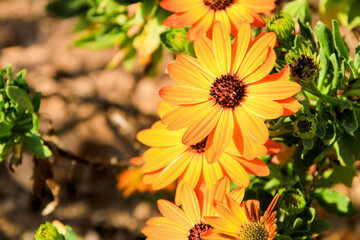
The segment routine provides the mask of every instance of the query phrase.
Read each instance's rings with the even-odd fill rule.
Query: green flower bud
[[[47,224],[42,224],[37,231],[34,237],[35,237],[36,240],[65,240],[65,237],[61,234],[58,231],[55,226],[48,222],[45,223]]]
[[[314,61],[314,59],[310,57],[303,54],[294,62],[294,64],[290,66],[291,78],[293,80],[297,82],[302,85],[306,85],[312,81],[314,81],[318,75],[318,68]]]
[[[313,118],[309,116],[304,115],[300,115],[293,123],[294,131],[294,136],[299,137],[302,139],[306,139],[311,138],[314,136],[315,136],[316,128],[316,120]]]
[[[297,215],[304,211],[304,210],[306,206],[306,202],[303,193],[298,189],[288,189],[283,192],[280,197],[279,206],[280,211],[289,216]]]
[[[318,73],[320,68],[320,64],[319,57],[316,53],[313,53],[309,46],[306,45],[306,43],[302,43],[299,47],[288,52],[285,57],[286,62],[290,65],[290,73],[291,71],[290,80],[300,83],[300,85],[305,86],[318,77]]]
[[[161,34],[161,39],[164,45],[171,51],[176,55],[182,53],[188,53],[189,43],[187,39],[187,31],[183,28],[170,28],[172,29],[168,31]]]
[[[277,34],[277,39],[282,43],[284,42],[291,41],[292,37],[293,33],[294,35],[295,27],[294,22],[289,14],[282,12],[278,12],[274,17],[266,19],[266,25],[269,32],[273,32]]]

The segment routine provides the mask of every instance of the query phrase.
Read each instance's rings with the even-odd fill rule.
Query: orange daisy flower
[[[123,196],[126,198],[133,194],[136,191],[143,192],[147,191],[151,192],[155,192],[154,191],[150,185],[143,183],[142,179],[144,175],[141,171],[141,165],[145,164],[144,163],[144,160],[140,157],[135,157],[131,159],[130,160],[130,164],[134,165],[123,171],[117,175],[118,182],[117,187],[118,190],[123,190]],[[173,191],[176,187],[172,184],[170,184],[166,189],[166,190]]]
[[[198,59],[185,55],[177,55],[177,63],[169,64],[168,69],[169,74],[178,85],[167,86],[161,89],[159,93],[164,100],[178,105],[178,107],[172,110],[162,118],[162,123],[166,124],[169,130],[177,130],[187,127],[182,139],[184,145],[195,145],[208,137],[207,144],[213,144],[213,156],[221,154],[233,139],[235,144],[241,155],[248,159],[255,159],[258,146],[266,143],[269,137],[269,132],[264,122],[265,119],[275,119],[283,115],[287,115],[298,111],[300,107],[299,103],[291,97],[301,91],[301,86],[294,82],[288,81],[290,71],[288,66],[278,73],[267,76],[275,65],[276,56],[273,49],[277,36],[273,33],[262,33],[252,42],[250,24],[243,23],[232,48],[229,34],[220,22],[216,22],[214,28],[214,35],[213,40],[203,36],[195,40],[194,47]]]
[[[145,175],[143,181],[147,184],[152,184],[153,189],[157,190],[165,187],[177,179],[179,179],[176,194],[176,198],[175,202],[179,204],[181,192],[180,189],[184,183],[189,183],[193,189],[203,177],[208,188],[212,189],[217,180],[224,176],[229,177],[232,182],[239,186],[249,186],[249,180],[248,173],[260,176],[266,176],[271,172],[266,164],[257,158],[250,160],[244,159],[237,150],[234,143],[230,143],[221,156],[215,162],[209,163],[207,156],[211,149],[206,149],[206,145],[208,138],[202,139],[199,143],[192,145],[183,144],[181,139],[186,129],[170,131],[159,120],[149,129],[140,131],[137,135],[137,139],[144,144],[151,146],[143,155],[145,162],[141,170]],[[161,118],[165,113],[170,111],[176,106],[161,101],[158,105],[158,110]],[[262,156],[269,152],[265,146],[262,152],[257,152]],[[277,143],[269,139],[268,147]]]
[[[216,201],[216,210],[221,217],[205,217],[205,219],[214,229],[207,232],[200,236],[205,240],[259,240],[271,240],[275,238],[277,226],[276,211],[273,211],[279,198],[278,193],[271,202],[263,216],[261,216],[259,202],[255,200],[246,201],[240,204],[229,196],[226,196],[226,203]]]
[[[204,184],[200,185],[195,191],[190,185],[186,184],[182,187],[183,196],[187,196],[182,199],[182,209],[176,205],[166,200],[158,200],[158,207],[163,216],[151,218],[147,223],[148,226],[142,229],[142,233],[146,235],[148,240],[166,240],[170,238],[174,240],[201,240],[203,239],[199,236],[213,227],[205,221],[204,216],[217,216],[216,212],[213,206],[213,198],[220,202],[225,200],[225,194],[228,194],[235,199],[242,199],[244,195],[244,189],[236,189],[230,193],[230,186],[228,178],[223,178],[217,182],[212,191],[208,190]]]
[[[186,27],[191,25],[188,34],[188,38],[191,42],[200,36],[207,32],[210,35],[215,21],[221,21],[224,25],[225,28],[232,32],[234,36],[241,28],[241,23],[246,22],[254,26],[261,27],[265,26],[265,22],[258,13],[262,13],[270,11],[275,8],[274,0],[164,0],[160,2],[161,7],[167,10],[176,13],[166,18],[163,24],[170,27]]]

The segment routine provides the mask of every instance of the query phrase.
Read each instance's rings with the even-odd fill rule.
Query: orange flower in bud
[[[189,41],[192,41],[205,33],[211,34],[212,29],[215,21],[220,21],[229,32],[232,31],[234,37],[241,28],[241,23],[246,22],[259,27],[265,26],[265,22],[259,14],[273,10],[275,7],[274,0],[164,0],[159,3],[165,9],[175,13],[164,20],[164,25],[171,27],[186,27],[191,25],[188,34]]]

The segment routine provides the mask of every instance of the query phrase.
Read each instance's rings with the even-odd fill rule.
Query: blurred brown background
[[[70,47],[75,34],[71,32],[76,20],[59,20],[48,17],[44,10],[47,0],[0,0],[0,67],[11,63],[15,72],[24,68],[28,70],[27,80],[33,91],[41,91],[43,95],[41,110],[41,132],[46,133],[54,131],[60,146],[73,153],[96,161],[113,162],[121,162],[139,154],[145,148],[135,140],[136,131],[146,128],[157,119],[155,109],[158,99],[158,89],[172,82],[165,73],[166,64],[170,62],[172,56],[166,56],[158,75],[155,79],[144,77],[141,72],[127,73],[119,67],[113,70],[105,70],[107,64],[116,53],[117,48],[101,51],[93,51]],[[32,159],[25,155],[22,164],[15,173],[9,173],[6,162],[0,163],[0,240],[30,240],[41,223],[48,221],[58,220],[73,227],[76,232],[86,240],[130,240],[141,239],[140,231],[147,219],[157,214],[154,198],[149,194],[136,194],[128,199],[123,198],[121,192],[116,190],[116,175],[122,169],[111,169],[78,164],[62,158],[54,166],[55,179],[61,187],[59,205],[49,216],[42,216],[41,212],[52,199],[50,191],[41,199],[31,195]],[[360,239],[360,215],[347,219],[339,219],[332,215],[328,216],[335,225],[322,239],[337,240],[343,239],[354,240]],[[349,196],[360,210],[360,181],[357,177],[351,190],[339,185],[336,189]],[[356,34],[342,29],[352,48],[358,44]],[[310,1],[312,8],[316,11],[318,1]],[[315,13],[314,20],[318,19]]]

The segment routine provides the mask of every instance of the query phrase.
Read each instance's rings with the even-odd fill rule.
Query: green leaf
[[[4,122],[0,122],[0,138],[3,137],[11,136],[12,135],[12,131],[11,131],[13,126],[12,124]]]
[[[341,115],[340,119],[339,120],[344,129],[349,133],[351,133],[355,132],[358,128],[358,122],[356,117],[355,112],[354,110],[345,110]]]
[[[45,145],[43,145],[43,142],[40,135],[35,134],[31,133],[27,133],[27,134],[21,136],[21,139],[25,148],[26,149],[35,155],[36,157],[41,158],[46,158],[51,156],[52,154],[51,150]]]
[[[34,113],[33,108],[32,102],[28,94],[23,90],[15,86],[8,86],[6,90],[6,92],[8,96],[12,101],[16,102],[21,109],[27,109],[30,113]]]
[[[71,17],[78,16],[86,12],[89,8],[90,7],[86,0],[51,0],[46,6],[46,11],[51,15],[54,17],[63,18],[67,18]]]
[[[6,158],[11,151],[12,151],[13,147],[14,144],[11,142],[5,142],[7,143],[0,144],[0,162]]]
[[[317,48],[314,37],[313,31],[311,26],[309,22],[308,21],[305,25],[299,18],[298,22],[300,27],[301,35],[309,39],[311,43],[313,48],[315,49]]]
[[[32,104],[34,109],[34,111],[36,114],[39,110],[41,102],[41,94],[42,96],[41,92],[36,92],[32,100]]]
[[[80,36],[75,39],[73,43],[75,46],[93,50],[104,49],[109,48],[115,45],[116,44],[123,42],[126,38],[126,33],[121,30],[118,26],[111,26],[105,25],[100,29],[96,29],[84,35]]]
[[[359,45],[356,47],[355,52],[354,64],[356,69],[360,69],[360,42]]]
[[[66,229],[65,240],[78,240],[77,236],[75,232],[70,226],[66,225],[65,228]]]
[[[314,144],[314,142],[312,138],[305,138],[303,141],[304,148],[308,149],[309,150],[313,148]]]
[[[315,31],[320,47],[324,50],[324,52],[328,58],[329,57],[334,53],[334,46],[332,33],[329,28],[325,27],[327,26],[320,21],[316,24]]]
[[[317,189],[312,192],[309,194],[313,197],[319,202],[320,206],[327,210],[328,212],[336,214],[337,216],[344,217],[349,217],[354,215],[358,213],[356,209],[349,198],[342,194],[336,191],[329,189]]]
[[[340,58],[341,57],[344,57],[347,61],[349,58],[349,50],[345,42],[340,33],[339,25],[338,21],[334,20],[332,21],[333,27],[333,35],[334,39],[335,47],[339,53]]]
[[[332,225],[333,224],[329,221],[325,219],[319,218],[315,218],[310,227],[310,230],[309,235],[318,234],[323,232],[329,229]]]
[[[360,159],[360,143],[357,138],[345,132],[344,132],[336,142],[335,141],[334,147],[337,153],[339,161],[340,161],[343,166],[346,166],[351,167],[354,165],[355,159]]]
[[[287,13],[292,17],[300,20],[305,23],[307,22],[311,22],[311,17],[312,19],[311,12],[311,11],[309,7],[308,0],[296,0],[287,4],[283,9],[283,11]]]

